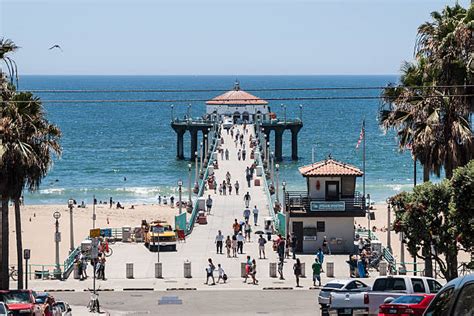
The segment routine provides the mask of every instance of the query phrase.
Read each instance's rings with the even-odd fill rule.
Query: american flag
[[[360,134],[356,147],[356,149],[358,149],[361,143],[365,136],[365,121],[363,121],[362,126],[360,133]]]

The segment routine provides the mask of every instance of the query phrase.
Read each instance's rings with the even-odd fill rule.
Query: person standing
[[[229,151],[227,148],[225,151],[225,159],[228,160],[229,160]]]
[[[226,195],[227,185],[225,181],[223,181],[222,185],[223,191],[223,195]]]
[[[262,253],[263,255],[263,259],[266,259],[265,250],[265,245],[267,241],[266,240],[261,233],[259,236],[258,242],[259,246],[259,258],[262,259]]]
[[[232,185],[230,182],[228,185],[228,189],[229,195],[231,195],[232,189]]]
[[[245,237],[246,241],[250,242],[251,240],[251,226],[248,221],[249,220],[247,220],[244,225],[244,227]]]
[[[237,256],[237,240],[236,235],[233,235],[232,238],[232,243],[231,241],[232,249],[233,257],[236,258]]]
[[[247,280],[251,272],[252,261],[250,256],[247,256],[245,267],[245,278],[244,283],[247,283]]]
[[[223,186],[221,183],[219,186],[219,194],[222,195],[223,191]]]
[[[110,196],[109,203],[110,204],[109,208],[112,208],[113,202],[112,196],[111,198]],[[161,204],[161,203],[162,202],[158,203]]]
[[[284,280],[283,273],[284,262],[283,260],[279,260],[278,265],[278,272],[280,276],[279,278],[280,280]]]
[[[229,235],[228,237],[227,235],[227,238],[225,242],[226,251],[227,253],[227,257],[229,258],[231,257],[230,253],[231,253],[232,246],[232,242]]]
[[[243,250],[244,236],[243,237],[242,232],[239,232],[237,236],[237,249],[240,254],[243,254]]]
[[[221,156],[221,160],[224,160],[224,150],[220,150]]]
[[[294,272],[296,280],[296,287],[300,287],[299,283],[299,279],[301,275],[301,263],[299,258],[295,260],[297,261],[296,262],[293,267]]]
[[[277,252],[279,256],[279,260],[282,261],[284,260],[285,246],[285,240],[280,236],[282,235],[278,235],[279,237],[277,247]]]
[[[209,216],[211,214],[212,204],[213,206],[213,201],[210,195],[208,195],[208,198],[206,200],[207,212]]]
[[[249,206],[249,202],[250,204],[251,197],[249,193],[250,192],[247,192],[244,197],[245,207],[248,208]]]
[[[236,193],[237,196],[239,193],[239,188],[240,186],[238,181],[236,181],[234,185]]]
[[[245,147],[244,145],[244,149],[242,151],[242,160],[246,160],[246,152]],[[245,143],[243,144],[245,145]]]
[[[251,274],[252,280],[254,285],[258,285],[258,280],[256,278],[256,261],[254,258],[252,261],[251,270]]]
[[[233,224],[232,227],[234,232],[234,236],[235,236],[239,233],[240,229],[240,225],[237,220],[238,219],[235,219]]]
[[[216,253],[218,254],[222,254],[222,252],[224,236],[221,231],[220,229],[217,234],[215,239],[216,247]]]
[[[248,188],[252,187],[251,186],[251,181],[252,177],[250,173],[248,173],[247,175],[246,173],[246,177]]]
[[[325,235],[323,240],[322,247],[322,248],[325,254],[327,254],[331,255],[331,252],[328,241],[327,242],[327,238]]]
[[[213,263],[211,258],[209,258],[208,261],[209,264],[207,268],[206,269],[207,276],[206,279],[206,285],[208,284],[209,278],[212,278],[212,284],[210,285],[215,285],[215,281],[213,273],[215,269],[215,265]]]
[[[296,235],[294,234],[295,233],[291,234],[291,249],[293,257],[293,259],[296,259],[296,249],[298,240],[297,239]]]
[[[256,205],[255,205],[253,210],[254,224],[256,227],[257,225],[259,211]]]
[[[313,286],[316,286],[316,279],[318,282],[318,286],[321,286],[321,275],[320,277],[321,272],[321,268],[322,266],[318,259],[319,258],[315,258],[315,262],[312,264],[313,278]]]
[[[219,284],[221,279],[223,280],[223,283],[226,283],[227,277],[224,270],[221,265],[222,264],[218,264],[218,269],[217,267],[218,273],[218,279],[217,283]]]
[[[246,222],[249,221],[250,213],[250,209],[247,207],[243,212],[244,221]]]

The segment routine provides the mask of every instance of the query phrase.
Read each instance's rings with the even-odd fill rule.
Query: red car
[[[416,294],[414,295],[404,295],[399,297],[392,301],[392,302],[380,305],[379,310],[379,316],[390,316],[394,315],[401,316],[423,315],[423,313],[427,308],[429,304],[435,296],[435,294]]]
[[[35,303],[35,293],[30,290],[0,290],[0,301],[5,303],[7,305],[9,312],[13,315],[40,315],[39,307]]]

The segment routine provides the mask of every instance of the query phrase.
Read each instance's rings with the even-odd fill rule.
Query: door
[[[293,235],[294,233],[297,239],[296,251],[299,253],[303,252],[303,222],[293,222],[292,229]]]
[[[326,181],[325,183],[326,185],[325,199],[329,201],[334,201],[339,200],[339,182],[337,181]]]

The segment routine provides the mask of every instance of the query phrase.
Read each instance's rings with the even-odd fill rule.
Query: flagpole
[[[368,228],[367,226],[368,232],[368,236],[369,240],[371,240],[370,219],[370,210],[368,211],[366,195],[366,138],[365,123],[365,119],[364,117],[362,125],[363,135],[363,189],[364,209],[365,213],[366,211],[366,215],[368,218]]]

